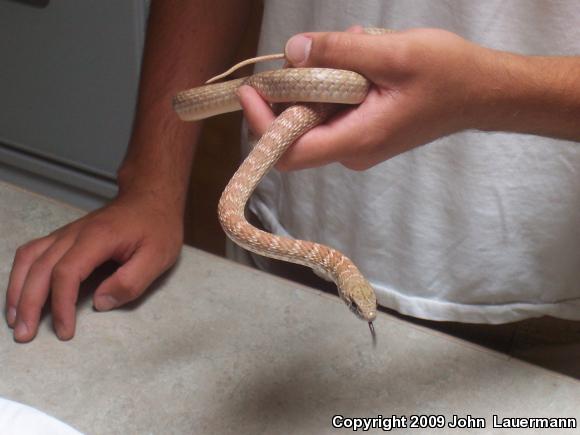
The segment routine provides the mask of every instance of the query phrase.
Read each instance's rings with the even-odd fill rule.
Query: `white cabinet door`
[[[38,158],[61,167],[104,180],[114,180],[116,170],[126,148],[129,137],[136,97],[146,18],[146,2],[142,0],[39,0],[14,1],[0,0],[0,146],[33,158]]]

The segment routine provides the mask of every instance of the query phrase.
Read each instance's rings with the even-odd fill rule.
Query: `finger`
[[[76,306],[80,284],[99,266],[112,257],[117,245],[108,238],[96,238],[85,232],[55,265],[52,272],[51,287],[52,292],[51,299],[53,322],[54,329],[60,340],[70,340],[74,335],[76,324]]]
[[[158,251],[145,246],[138,248],[129,260],[99,286],[95,292],[94,299],[94,307],[99,311],[107,311],[121,306],[139,297],[155,279],[169,267],[170,263],[165,264],[160,262],[160,257]]]
[[[59,239],[49,247],[32,265],[26,278],[17,307],[17,314],[14,335],[15,340],[19,342],[27,342],[33,339],[37,332],[41,311],[47,299],[50,286],[50,279],[53,267],[56,263],[70,247],[74,241],[74,238]]]
[[[6,316],[7,322],[10,327],[14,327],[17,311],[17,307],[25,280],[31,266],[48,248],[54,241],[54,237],[45,237],[30,242],[18,248],[16,251],[9,279],[6,296]]]
[[[275,115],[267,102],[263,100],[256,90],[249,86],[245,85],[238,88],[238,94],[240,103],[244,111],[244,115],[248,123],[250,129],[254,135],[260,138],[275,118]]]
[[[285,57],[294,67],[324,67],[349,70],[359,72],[374,81],[373,79],[397,72],[397,66],[402,52],[398,43],[400,40],[397,34],[383,35],[378,36],[355,32],[321,32],[319,33],[307,33],[295,35],[288,40],[285,49]]]
[[[371,152],[376,145],[380,142],[379,138],[388,136],[387,130],[394,125],[390,121],[396,122],[394,115],[379,105],[379,99],[387,97],[380,96],[378,90],[371,90],[363,103],[355,108],[346,109],[325,123],[308,132],[294,143],[281,158],[276,167],[281,171],[303,169],[321,166],[329,163],[347,161],[354,156],[361,156]],[[370,129],[369,125],[379,126],[384,130]],[[382,118],[380,122],[373,121],[374,117]],[[387,126],[384,120],[390,120]]]
[[[357,138],[356,136],[351,136],[353,132],[345,128],[347,125],[342,125],[334,119],[323,125],[321,125],[310,131],[296,141],[284,154],[276,164],[276,169],[283,171],[298,170],[322,166],[345,159],[347,157],[349,149]],[[338,119],[348,118],[348,115],[341,115]]]

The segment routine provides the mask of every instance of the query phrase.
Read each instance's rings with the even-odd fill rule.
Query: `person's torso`
[[[497,133],[463,132],[439,140],[396,157],[364,172],[353,172],[337,164],[315,169],[282,174],[275,171],[266,177],[251,200],[251,208],[271,231],[330,245],[344,252],[355,261],[376,288],[381,303],[411,315],[436,319],[492,322],[496,323],[534,315],[547,314],[580,319],[580,144],[527,135]],[[580,4],[568,1],[493,0],[488,2],[411,0],[266,0],[259,54],[280,52],[289,36],[304,31],[343,30],[354,24],[399,30],[416,27],[437,27],[446,29],[484,46],[530,55],[580,55]]]

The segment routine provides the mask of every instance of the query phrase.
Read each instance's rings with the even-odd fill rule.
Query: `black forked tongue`
[[[377,341],[375,329],[372,321],[369,321],[368,323],[369,329],[371,333],[373,345],[373,347],[376,347],[377,343]]]

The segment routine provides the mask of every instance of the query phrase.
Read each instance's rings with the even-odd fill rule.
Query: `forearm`
[[[491,73],[484,78],[478,92],[482,103],[479,120],[475,120],[476,128],[483,130],[525,133],[571,140],[580,142],[580,57],[545,57],[523,56],[493,51],[489,51],[489,64]]]
[[[154,195],[165,200],[168,207],[175,207],[181,213],[184,207],[190,170],[196,143],[201,127],[200,123],[183,123],[173,112],[171,102],[173,96],[179,91],[200,84],[224,68],[230,59],[244,30],[250,9],[248,2],[241,0],[152,0],[140,84],[138,104],[131,139],[127,153],[118,173],[118,179],[121,196],[128,192]]]

